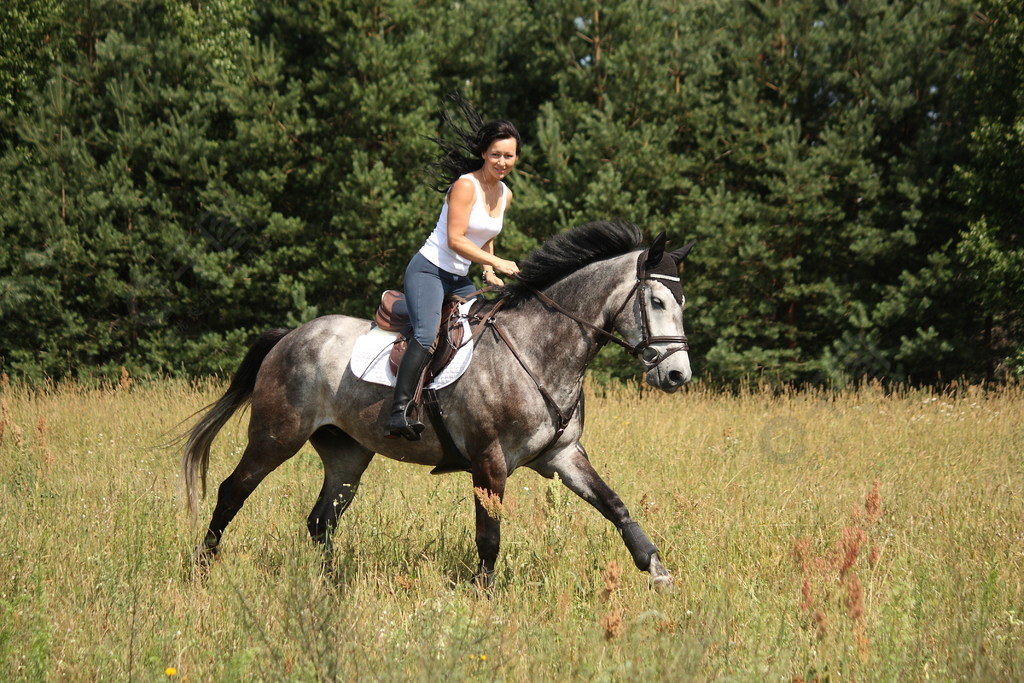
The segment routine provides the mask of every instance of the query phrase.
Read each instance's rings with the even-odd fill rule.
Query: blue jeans
[[[446,295],[453,294],[465,297],[478,289],[467,276],[453,274],[434,265],[421,254],[417,252],[409,263],[405,272],[404,291],[409,314],[413,327],[413,337],[427,350],[433,345],[439,328],[442,304]]]

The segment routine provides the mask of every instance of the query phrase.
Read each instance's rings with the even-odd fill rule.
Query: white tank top
[[[482,189],[477,179],[470,173],[459,178],[470,178],[476,187],[475,200],[470,212],[466,236],[472,243],[481,248],[502,231],[504,213],[507,207],[508,188],[501,180],[500,214],[496,217],[490,216],[487,210]],[[472,262],[449,248],[447,227],[448,221],[448,201],[446,197],[436,225],[419,252],[433,264],[444,270],[457,275],[467,275]]]

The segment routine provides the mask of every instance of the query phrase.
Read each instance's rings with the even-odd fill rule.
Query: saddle
[[[455,471],[470,471],[470,461],[455,443],[444,421],[444,415],[435,390],[427,388],[430,383],[452,360],[463,342],[464,328],[458,317],[458,307],[465,300],[459,297],[448,297],[443,303],[439,330],[433,346],[434,354],[419,383],[413,401],[414,405],[422,404],[442,446],[443,458],[430,473],[437,474]],[[390,354],[389,361],[392,372],[397,374],[398,365],[412,335],[412,327],[403,293],[392,290],[384,291],[375,316],[375,323],[379,328],[398,333]]]
[[[438,332],[431,348],[433,355],[421,380],[421,386],[427,386],[451,362],[462,344],[464,336],[464,328],[458,318],[458,306],[465,301],[459,297],[452,296],[445,299],[442,305],[441,318]],[[394,290],[388,290],[383,293],[373,320],[380,329],[397,333],[397,337],[390,354],[389,363],[392,373],[396,375],[402,357],[406,350],[413,331],[404,294]]]

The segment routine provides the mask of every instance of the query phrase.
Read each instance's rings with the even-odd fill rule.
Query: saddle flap
[[[458,309],[461,299],[452,298],[446,299],[442,307],[441,323],[433,345],[434,352],[421,383],[428,384],[445,369],[455,356],[463,342],[465,331],[458,314]],[[412,334],[411,324],[406,321],[400,331],[392,347],[389,359],[390,368],[393,374],[397,375],[398,368]],[[404,305],[404,295],[401,303]],[[384,329],[389,329],[379,325]]]

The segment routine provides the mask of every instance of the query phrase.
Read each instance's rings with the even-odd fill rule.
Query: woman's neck
[[[490,190],[496,188],[500,181],[497,179],[492,177],[485,173],[482,168],[471,173],[483,187]]]

